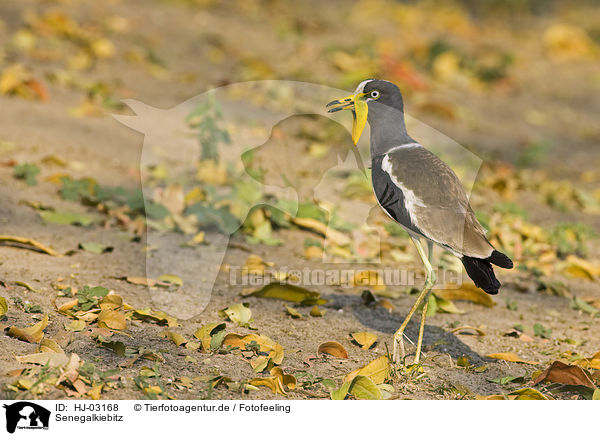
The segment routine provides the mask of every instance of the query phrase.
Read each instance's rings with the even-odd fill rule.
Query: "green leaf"
[[[24,180],[28,186],[35,186],[37,183],[37,177],[40,171],[39,167],[37,165],[28,163],[23,163],[15,166],[14,169],[14,177],[18,179]]]
[[[600,389],[598,388],[596,389],[595,389],[592,396],[592,400],[600,400]]]
[[[94,222],[94,218],[89,215],[69,212],[61,212],[46,210],[38,211],[43,220],[47,222],[52,223],[67,225],[74,225],[89,226]]]
[[[578,310],[582,310],[582,311],[595,316],[596,315],[600,312],[600,310],[589,304],[583,300],[577,297],[574,297],[571,301],[571,307],[574,309]]]
[[[383,396],[380,390],[376,384],[369,378],[365,376],[357,375],[352,381],[349,388],[349,393],[354,396],[358,398],[372,400],[381,400]]]
[[[148,201],[145,206],[145,211],[148,218],[159,221],[162,220],[170,215],[169,210],[163,205],[159,203],[152,202]]]
[[[222,207],[217,210],[206,205],[200,203],[196,203],[185,210],[185,215],[195,214],[197,218],[199,227],[205,227],[216,226],[223,234],[231,234],[239,228],[240,223],[236,217],[231,214],[227,207]]]
[[[506,376],[504,377],[498,378],[490,380],[488,380],[489,382],[496,383],[501,385],[505,385],[509,383],[522,383],[526,382],[523,376]]]
[[[535,335],[543,338],[548,339],[552,336],[551,335],[552,330],[550,329],[545,328],[542,324],[538,323],[535,323],[533,327],[534,333]]]
[[[332,400],[344,400],[346,397],[348,393],[350,386],[352,382],[348,380],[348,382],[343,383],[341,387],[337,390],[333,390],[330,392],[330,396]]]

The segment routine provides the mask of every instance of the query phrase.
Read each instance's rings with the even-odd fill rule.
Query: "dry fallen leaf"
[[[508,394],[483,396],[475,396],[479,400],[539,400],[547,400],[549,399],[537,390],[532,388],[523,388],[512,392]]]
[[[375,334],[367,332],[354,332],[356,333],[351,333],[351,337],[364,349],[369,349],[377,341],[377,337]]]
[[[445,289],[435,290],[434,293],[439,297],[448,300],[465,300],[488,307],[492,307],[496,304],[492,297],[471,283],[463,283],[459,289]]]
[[[8,330],[8,336],[15,337],[21,340],[28,342],[35,343],[39,343],[42,339],[44,335],[44,330],[48,324],[48,316],[44,315],[43,319],[39,322],[30,327],[24,328],[20,328],[13,326]]]
[[[376,384],[380,384],[384,382],[388,377],[390,372],[390,363],[388,358],[384,355],[372,361],[368,364],[363,367],[356,370],[348,374],[344,379],[345,382],[350,381],[358,375],[368,377]]]
[[[170,331],[167,331],[166,334],[167,338],[171,340],[176,346],[180,346],[186,344],[188,341],[185,337],[178,333]]]
[[[115,310],[108,309],[106,310],[102,310],[98,315],[98,327],[116,330],[123,330],[127,329],[127,322],[125,316],[122,312]]]
[[[539,362],[525,360],[517,355],[517,354],[511,352],[508,352],[504,353],[495,353],[489,354],[486,356],[495,359],[518,363],[524,363],[528,364],[535,365],[539,364]]]
[[[310,316],[315,317],[321,317],[325,314],[326,310],[321,310],[318,305],[316,305],[312,307],[310,312]]]
[[[211,345],[212,337],[218,333],[224,331],[226,326],[224,323],[209,323],[196,330],[194,336],[201,341],[202,345],[204,351],[211,351]]]
[[[587,358],[578,359],[573,362],[574,364],[584,368],[587,368],[600,370],[600,351],[599,351],[592,356]]]
[[[581,367],[574,365],[569,365],[559,361],[554,361],[546,370],[533,380],[533,385],[536,385],[544,381],[569,385],[579,385],[588,387],[592,389],[596,389],[594,384],[588,375]]]
[[[327,302],[326,300],[320,298],[320,294],[314,291],[310,291],[304,288],[285,283],[275,282],[277,283],[271,283],[258,290],[246,295],[258,297],[278,299],[298,303],[305,305],[323,304]]]
[[[157,280],[152,279],[144,277],[138,277],[132,276],[130,277],[125,277],[124,279],[128,282],[137,285],[141,285],[151,287],[156,285],[157,281]]]
[[[16,360],[22,363],[28,363],[42,365],[42,366],[47,365],[53,368],[57,367],[61,367],[67,364],[68,360],[67,356],[63,353],[59,353],[51,351],[47,351],[43,352],[20,356],[16,356]]]
[[[350,244],[351,240],[349,236],[334,229],[330,227],[326,224],[311,218],[293,217],[292,222],[300,227],[309,229],[314,231],[324,236],[329,240],[338,246],[342,246]]]
[[[317,354],[328,354],[338,358],[344,359],[348,359],[348,354],[344,347],[340,343],[333,341],[329,341],[323,343],[318,347]]]
[[[373,382],[371,378],[360,375],[356,375],[351,382],[348,391],[348,393],[356,397],[356,398],[372,400],[380,400],[384,398],[378,386]]]
[[[260,348],[259,352],[269,353],[275,349],[278,344],[271,339],[267,337],[262,335],[250,334],[244,336],[234,333],[230,333],[225,336],[223,343],[224,346],[238,347],[242,350],[246,349],[246,345],[252,342],[256,342]]]
[[[270,372],[272,377],[259,378],[255,378],[250,381],[249,384],[255,386],[265,386],[272,390],[273,393],[278,393],[282,395],[287,396],[285,388],[292,390],[295,389],[297,382],[294,376],[289,374],[284,374],[280,367],[273,367]]]
[[[472,330],[476,332],[479,336],[485,336],[486,334],[482,329],[472,326],[460,326],[451,330],[451,333],[456,333],[461,332],[467,330]]]
[[[8,309],[8,305],[5,298],[4,297],[0,297],[0,318],[1,318],[7,313]]]
[[[240,326],[249,326],[253,322],[251,309],[250,311],[249,307],[249,303],[237,303],[224,309],[219,311],[219,315],[224,317],[235,323]]]
[[[284,304],[284,308],[285,308],[288,315],[295,319],[299,319],[303,317],[301,313],[297,310],[290,306],[286,304]]]

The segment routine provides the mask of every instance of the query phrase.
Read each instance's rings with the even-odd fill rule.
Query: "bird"
[[[380,206],[390,218],[402,226],[408,233],[417,251],[425,269],[425,282],[414,304],[393,337],[393,352],[392,359],[394,363],[406,362],[404,343],[404,332],[410,320],[424,300],[418,338],[413,365],[419,364],[429,296],[436,283],[436,275],[431,264],[434,243],[460,258],[468,275],[477,287],[489,294],[497,294],[501,284],[495,276],[492,264],[507,269],[513,268],[513,262],[508,256],[495,249],[486,236],[486,231],[477,219],[462,185],[454,171],[436,155],[407,134],[404,116],[404,102],[400,89],[393,83],[385,80],[367,79],[360,83],[353,94],[341,99],[329,102],[326,106],[329,113],[344,110],[351,110],[353,115],[352,140],[356,146],[368,121],[370,128],[371,175],[374,194]],[[427,242],[428,251],[427,255],[421,241]]]

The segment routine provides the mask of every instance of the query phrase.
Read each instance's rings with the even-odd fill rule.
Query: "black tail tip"
[[[502,268],[508,269],[512,269],[514,265],[512,260],[504,254],[496,250],[494,250],[490,256],[486,260]]]
[[[465,256],[461,259],[467,273],[477,287],[481,288],[487,293],[493,295],[497,294],[501,285],[495,276],[492,265],[488,259],[481,259]]]

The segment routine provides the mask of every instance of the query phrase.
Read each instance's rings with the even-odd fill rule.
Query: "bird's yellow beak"
[[[359,93],[353,94],[339,100],[332,101],[326,105],[330,113],[342,110],[352,110],[354,120],[352,130],[352,139],[355,145],[357,144],[367,122],[368,106],[365,97],[366,93]]]

